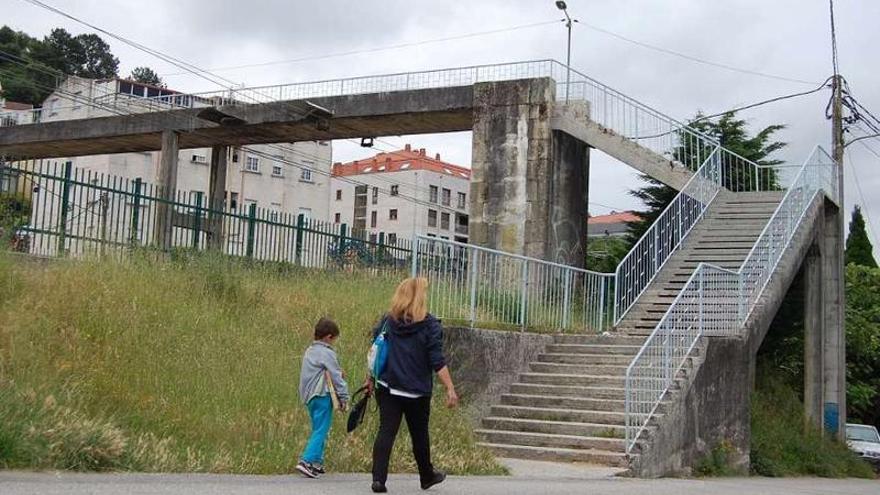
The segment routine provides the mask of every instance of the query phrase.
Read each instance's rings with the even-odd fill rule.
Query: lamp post
[[[566,19],[566,26],[568,31],[567,46],[567,56],[566,67],[567,71],[566,82],[566,92],[565,101],[567,105],[569,101],[570,83],[571,68],[570,70],[571,50],[571,36],[572,20],[567,11],[567,6],[564,0],[558,0],[554,3],[558,9],[564,12]]]

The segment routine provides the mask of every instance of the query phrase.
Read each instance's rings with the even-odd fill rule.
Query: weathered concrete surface
[[[113,153],[155,151],[161,149],[161,132],[166,129],[181,130],[180,149],[208,147],[219,145],[238,145],[327,140],[362,137],[446,132],[469,130],[472,124],[473,86],[456,87],[317,98],[259,104],[226,105],[215,108],[221,113],[243,120],[245,124],[222,126],[198,117],[203,108],[73,120],[0,128],[0,155],[33,158],[66,157]],[[331,111],[333,115],[327,119],[309,103]]]
[[[747,341],[741,338],[713,338],[703,338],[701,354],[689,371],[689,381],[661,411],[663,415],[655,424],[658,428],[644,441],[640,454],[631,465],[633,474],[640,477],[655,477],[675,475],[691,475],[693,468],[715,448],[722,447],[728,449],[733,467],[744,474],[748,472],[750,444],[750,395],[752,384],[753,365]]]
[[[457,391],[468,404],[470,414],[475,423],[488,414],[490,407],[499,402],[501,395],[505,393],[521,372],[527,371],[529,363],[535,360],[545,347],[553,341],[552,336],[521,332],[510,332],[453,327],[445,327],[444,332],[444,348],[449,366],[456,384]]]
[[[550,122],[555,102],[555,85],[551,79],[543,78],[478,84],[474,86],[474,118],[473,129],[470,231],[472,243],[495,249],[577,266],[583,266],[586,239],[585,224],[588,191],[589,151],[585,144],[562,133],[553,133]]]
[[[681,190],[693,174],[685,166],[621,136],[589,119],[588,115],[566,112],[564,108],[557,107],[551,119],[551,128],[565,133],[591,146],[652,177],[677,190]]]

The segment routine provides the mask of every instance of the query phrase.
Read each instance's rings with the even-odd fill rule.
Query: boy
[[[296,467],[305,477],[317,478],[324,473],[324,452],[326,440],[331,425],[333,408],[331,393],[334,388],[343,411],[349,399],[347,386],[335,352],[332,347],[340,333],[337,324],[328,318],[321,318],[316,324],[314,330],[314,341],[303,355],[299,387],[300,398],[307,407],[311,419],[312,431],[302,456]],[[332,383],[328,384],[328,378]]]

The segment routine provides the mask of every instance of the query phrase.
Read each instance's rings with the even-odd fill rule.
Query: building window
[[[310,219],[312,214],[312,209],[310,208],[306,208],[300,207],[299,210],[299,214],[304,216],[305,219]]]
[[[251,156],[247,156],[245,163],[245,171],[256,173],[259,173],[260,169],[260,165],[259,158]]]
[[[458,204],[458,208],[461,209],[465,209],[466,207],[466,193],[460,192],[458,193],[457,194]]]
[[[450,206],[451,202],[451,190],[449,189],[444,188],[442,191],[442,202],[443,206]]]
[[[195,153],[191,155],[191,161],[192,163],[201,164],[206,164],[208,163],[207,156],[205,155],[199,154],[195,154]]]
[[[432,203],[437,203],[438,201],[438,187],[436,186],[429,186],[429,201]]]
[[[375,233],[371,233],[369,237],[369,242],[375,244],[377,241],[377,234]]]
[[[231,192],[230,195],[230,209],[235,210],[237,210],[238,206],[238,204],[239,194],[235,192]]]
[[[233,152],[232,157],[232,162],[234,163],[238,163],[239,161],[239,155],[237,152]]]
[[[448,213],[442,213],[441,216],[441,226],[440,224],[441,229],[445,230],[449,230],[450,226],[450,214]]]
[[[272,175],[275,177],[283,177],[283,169],[282,167],[277,165],[273,165],[272,170]]]
[[[301,175],[300,180],[306,182],[312,182],[312,170],[309,168],[305,167],[301,169]]]
[[[379,188],[374,186],[372,190],[372,204],[375,205],[378,203],[378,198]]]
[[[397,234],[395,233],[389,233],[387,237],[387,243],[390,245],[396,245],[397,243]]]
[[[428,212],[428,227],[432,227],[436,228],[437,226],[437,212],[438,211],[429,209]]]
[[[203,192],[195,190],[189,192],[189,204],[192,206],[204,206],[202,199],[203,195]]]
[[[336,199],[337,201],[341,201],[342,199],[342,191],[341,189],[337,189],[336,192]]]
[[[390,209],[389,212],[389,220],[397,220],[398,218],[398,210],[396,209]]]
[[[371,228],[376,228],[377,224],[377,211],[372,211],[371,214],[371,219],[370,224]]]
[[[337,224],[341,223],[341,214],[339,213],[335,213],[334,218],[334,222]]]
[[[390,190],[390,195],[393,196],[398,196],[399,192],[399,186],[397,185],[391,185]]]

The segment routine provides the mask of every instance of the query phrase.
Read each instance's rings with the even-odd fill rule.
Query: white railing
[[[625,382],[626,450],[630,452],[680,371],[690,357],[700,338],[704,336],[726,336],[738,334],[756,305],[817,194],[824,192],[832,201],[837,199],[837,165],[821,147],[817,147],[803,164],[767,225],[739,270],[735,272],[704,263],[699,265],[675,299],[627,369]]]
[[[460,321],[471,326],[528,328],[535,330],[555,331],[596,332],[610,328],[613,322],[611,307],[614,278],[612,274],[604,274],[518,255],[437,238],[418,236],[413,244],[412,275],[427,277],[430,283],[430,307],[436,315],[450,321]]]

